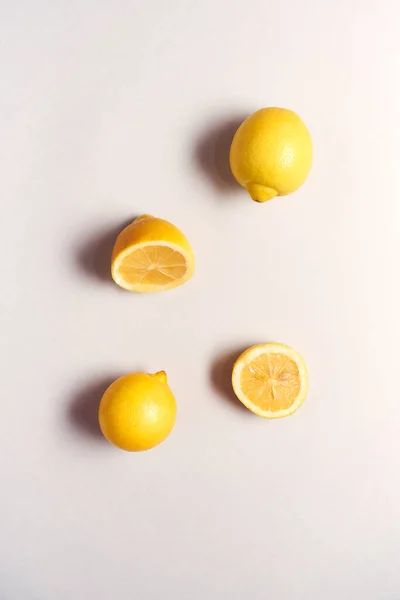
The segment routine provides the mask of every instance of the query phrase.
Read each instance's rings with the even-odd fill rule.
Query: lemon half
[[[118,285],[126,290],[145,293],[169,290],[183,284],[194,274],[194,255],[188,240],[180,230],[174,225],[165,220],[148,215],[143,215],[135,220],[118,235],[112,254],[111,273],[114,280]]]
[[[304,401],[308,387],[308,377],[306,365],[303,359],[295,350],[283,344],[275,343],[267,343],[254,346],[248,349],[238,358],[233,367],[232,380],[233,389],[239,400],[250,410],[259,416],[270,419],[288,416],[296,411]]]

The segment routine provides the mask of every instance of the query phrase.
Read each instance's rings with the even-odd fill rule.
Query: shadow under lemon
[[[217,119],[214,124],[208,126],[198,140],[194,149],[194,160],[199,169],[220,193],[243,192],[243,188],[238,184],[233,175],[230,168],[229,158],[230,148],[234,135],[240,125],[250,113]]]
[[[118,374],[114,376],[103,376],[90,382],[83,386],[73,394],[67,410],[69,423],[73,428],[84,436],[106,442],[100,429],[98,418],[98,411],[101,399],[106,389],[118,378]]]
[[[224,400],[232,406],[251,415],[250,411],[244,406],[236,396],[233,390],[232,383],[232,372],[234,363],[237,359],[249,346],[242,346],[232,350],[228,350],[222,353],[215,358],[211,365],[210,374],[210,381],[213,388],[220,396]]]
[[[76,262],[79,270],[87,276],[115,285],[111,276],[111,261],[112,251],[118,234],[134,220],[137,216],[134,216],[128,220],[124,220],[111,226],[102,228],[97,231],[89,233],[76,251]]]

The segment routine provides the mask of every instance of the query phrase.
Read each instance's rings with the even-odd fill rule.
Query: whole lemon
[[[99,408],[99,422],[102,433],[109,442],[126,451],[141,451],[150,449],[159,444],[168,436],[174,425],[176,417],[176,402],[167,382],[167,375],[162,371],[152,375],[140,372],[125,375],[113,382],[106,390],[101,400]]]
[[[305,181],[311,168],[312,160],[312,143],[310,134],[306,126],[297,114],[291,110],[280,108],[264,108],[251,115],[241,124],[236,132],[231,145],[230,154],[230,164],[232,172],[238,183],[247,189],[252,199],[258,202],[264,202],[278,196],[286,195],[298,189]]]

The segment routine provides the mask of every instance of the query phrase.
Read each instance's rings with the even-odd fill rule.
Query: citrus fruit
[[[312,143],[310,134],[306,126],[297,114],[291,110],[280,108],[264,108],[251,115],[241,124],[236,132],[231,145],[230,154],[230,163],[232,172],[239,184],[246,188],[253,200],[260,202],[264,202],[278,196],[288,195],[298,189],[305,181],[310,171],[312,160]]]
[[[111,268],[112,277],[117,284],[126,290],[145,293],[162,291],[174,288],[186,282],[192,275],[194,271],[194,255],[188,240],[177,227],[165,220],[148,215],[144,215],[136,219],[119,234],[113,248]]]
[[[125,375],[113,382],[106,390],[101,400],[99,408],[99,422],[101,430],[106,439],[119,448],[129,451],[141,451],[150,449],[159,444],[168,436],[174,426],[176,415],[176,402],[167,382],[167,375],[162,371],[152,375],[140,372]]]
[[[283,344],[275,343],[267,343],[254,346],[248,349],[238,358],[233,367],[232,380],[233,389],[237,397],[246,407],[257,415],[266,418],[278,418],[290,415],[300,407],[306,396],[308,385],[307,369],[304,360],[295,350]]]

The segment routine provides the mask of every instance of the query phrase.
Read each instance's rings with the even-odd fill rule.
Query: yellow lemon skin
[[[297,114],[290,110],[282,108],[263,108],[250,116],[241,124],[236,132],[231,145],[230,154],[230,164],[233,175],[241,186],[245,187],[254,201],[264,202],[278,196],[283,196],[291,193],[298,189],[305,181],[310,171],[312,162],[312,142],[310,134],[306,126]]]
[[[161,371],[155,374],[149,374],[141,372],[128,374],[123,376],[112,383],[105,392],[101,400],[99,408],[99,424],[104,437],[112,444],[124,450],[135,452],[151,449],[165,440],[173,428],[175,422],[177,409],[175,399],[169,387],[165,372]]]

